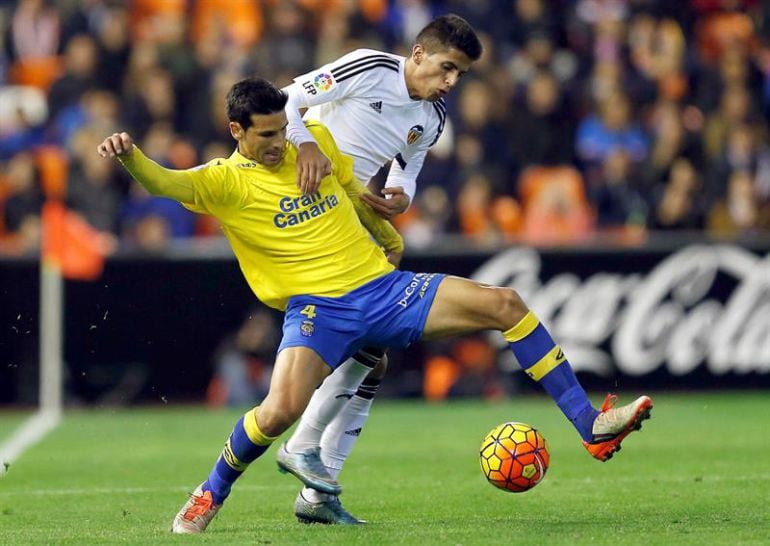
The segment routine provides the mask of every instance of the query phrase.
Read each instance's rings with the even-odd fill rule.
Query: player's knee
[[[296,407],[288,401],[272,403],[266,399],[260,407],[258,415],[258,425],[263,434],[273,437],[281,435],[284,432],[300,417],[304,408]]]
[[[498,329],[502,330],[506,330],[519,322],[528,312],[528,308],[521,297],[513,288],[500,288],[496,291],[497,299],[492,309],[495,319],[498,323]]]
[[[378,363],[369,373],[367,377],[373,379],[381,380],[384,377],[388,367],[388,358],[387,354],[383,354]]]

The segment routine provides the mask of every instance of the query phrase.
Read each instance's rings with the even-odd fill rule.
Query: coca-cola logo
[[[473,275],[474,279],[488,284],[511,287],[517,290],[562,346],[574,369],[608,375],[616,370],[629,375],[644,375],[663,366],[673,375],[685,375],[704,364],[714,374],[727,373],[770,373],[770,254],[760,257],[742,248],[728,245],[693,245],[671,254],[649,271],[629,273],[598,272],[584,279],[570,273],[560,273],[544,282],[541,278],[541,257],[534,249],[515,247],[499,253],[481,266]],[[727,296],[718,297],[714,288],[718,280],[729,288]],[[501,336],[493,335],[493,342],[502,349],[507,346]]]

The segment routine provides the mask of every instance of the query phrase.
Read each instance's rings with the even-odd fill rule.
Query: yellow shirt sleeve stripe
[[[545,356],[532,366],[523,371],[534,380],[539,381],[546,375],[560,364],[565,361],[565,357],[561,347],[557,345],[546,354]]]
[[[510,329],[503,333],[504,338],[511,343],[519,341],[532,333],[536,329],[539,324],[539,320],[530,310],[519,322]]]

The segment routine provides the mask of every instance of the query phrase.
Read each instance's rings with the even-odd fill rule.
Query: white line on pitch
[[[52,430],[58,425],[61,420],[61,416],[59,412],[41,410],[26,421],[14,432],[8,440],[0,445],[0,478],[4,474],[7,464],[13,463],[27,449],[41,440]]]

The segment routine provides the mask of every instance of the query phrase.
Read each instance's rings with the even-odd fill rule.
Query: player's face
[[[238,141],[238,151],[245,157],[263,165],[270,167],[278,165],[282,161],[286,147],[286,128],[288,123],[285,111],[271,114],[251,114],[251,124],[245,131],[238,122],[230,122],[231,135]]]
[[[472,61],[460,50],[453,48],[438,50],[430,52],[417,43],[414,47],[412,54],[416,67],[412,75],[411,82],[407,82],[408,89],[411,97],[433,102],[447,95],[451,89],[455,87],[460,79],[470,68]]]

